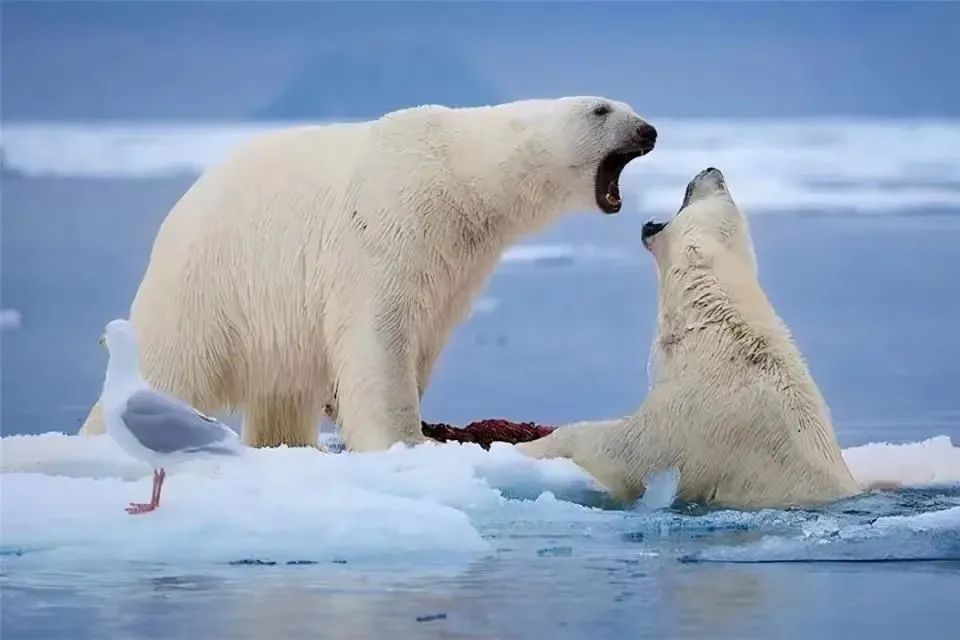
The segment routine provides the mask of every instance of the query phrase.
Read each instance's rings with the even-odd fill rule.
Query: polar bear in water
[[[651,392],[637,413],[624,419],[566,426],[539,440],[517,446],[534,457],[568,457],[596,477],[618,497],[631,502],[643,493],[649,474],[674,467],[680,472],[678,499],[736,508],[777,507],[825,503],[861,492],[842,458],[826,405],[784,323],[779,319],[758,283],[756,261],[747,221],[731,198],[721,172],[710,167],[690,181],[680,212],[668,223],[647,223],[642,231],[643,243],[655,257],[659,278],[658,334],[652,349]]]

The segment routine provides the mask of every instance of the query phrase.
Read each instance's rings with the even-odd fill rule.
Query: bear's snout
[[[635,141],[640,150],[644,153],[649,153],[655,146],[658,134],[657,129],[653,126],[645,122],[638,126],[634,135]]]

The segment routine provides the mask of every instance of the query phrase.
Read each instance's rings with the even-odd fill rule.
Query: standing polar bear
[[[730,197],[721,173],[711,167],[695,177],[688,186],[681,210],[669,224],[646,223],[642,241],[655,257],[660,281],[658,331],[652,350],[651,393],[637,413],[624,419],[567,426],[542,439],[518,446],[535,457],[568,457],[593,475],[621,499],[632,502],[643,493],[645,478],[656,471],[679,469],[678,499],[738,508],[823,504],[861,491],[843,461],[825,403],[790,335],[758,284],[756,262],[747,222]]]
[[[294,128],[262,136],[203,174],[171,211],[158,232],[147,269],[132,306],[131,318],[141,341],[143,372],[148,382],[208,413],[230,408],[244,411],[243,436],[248,445],[315,445],[319,420],[325,413],[339,422],[347,448],[357,451],[381,450],[397,442],[423,442],[419,403],[439,353],[509,243],[546,225],[564,212],[597,209],[613,214],[622,207],[618,179],[626,163],[653,150],[657,131],[623,103],[596,97],[572,97],[460,109],[430,106],[401,110],[369,122]],[[103,432],[99,408],[95,406],[82,429],[86,434]]]

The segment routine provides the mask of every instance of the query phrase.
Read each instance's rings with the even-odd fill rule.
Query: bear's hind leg
[[[313,410],[304,398],[288,395],[260,396],[246,407],[242,431],[243,440],[250,447],[275,447],[280,445],[314,447],[318,445],[318,426],[320,418],[318,412]]]

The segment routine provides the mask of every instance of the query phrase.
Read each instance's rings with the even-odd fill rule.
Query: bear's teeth
[[[606,196],[606,201],[612,206],[616,206],[621,203],[621,199],[613,194],[608,193]]]

